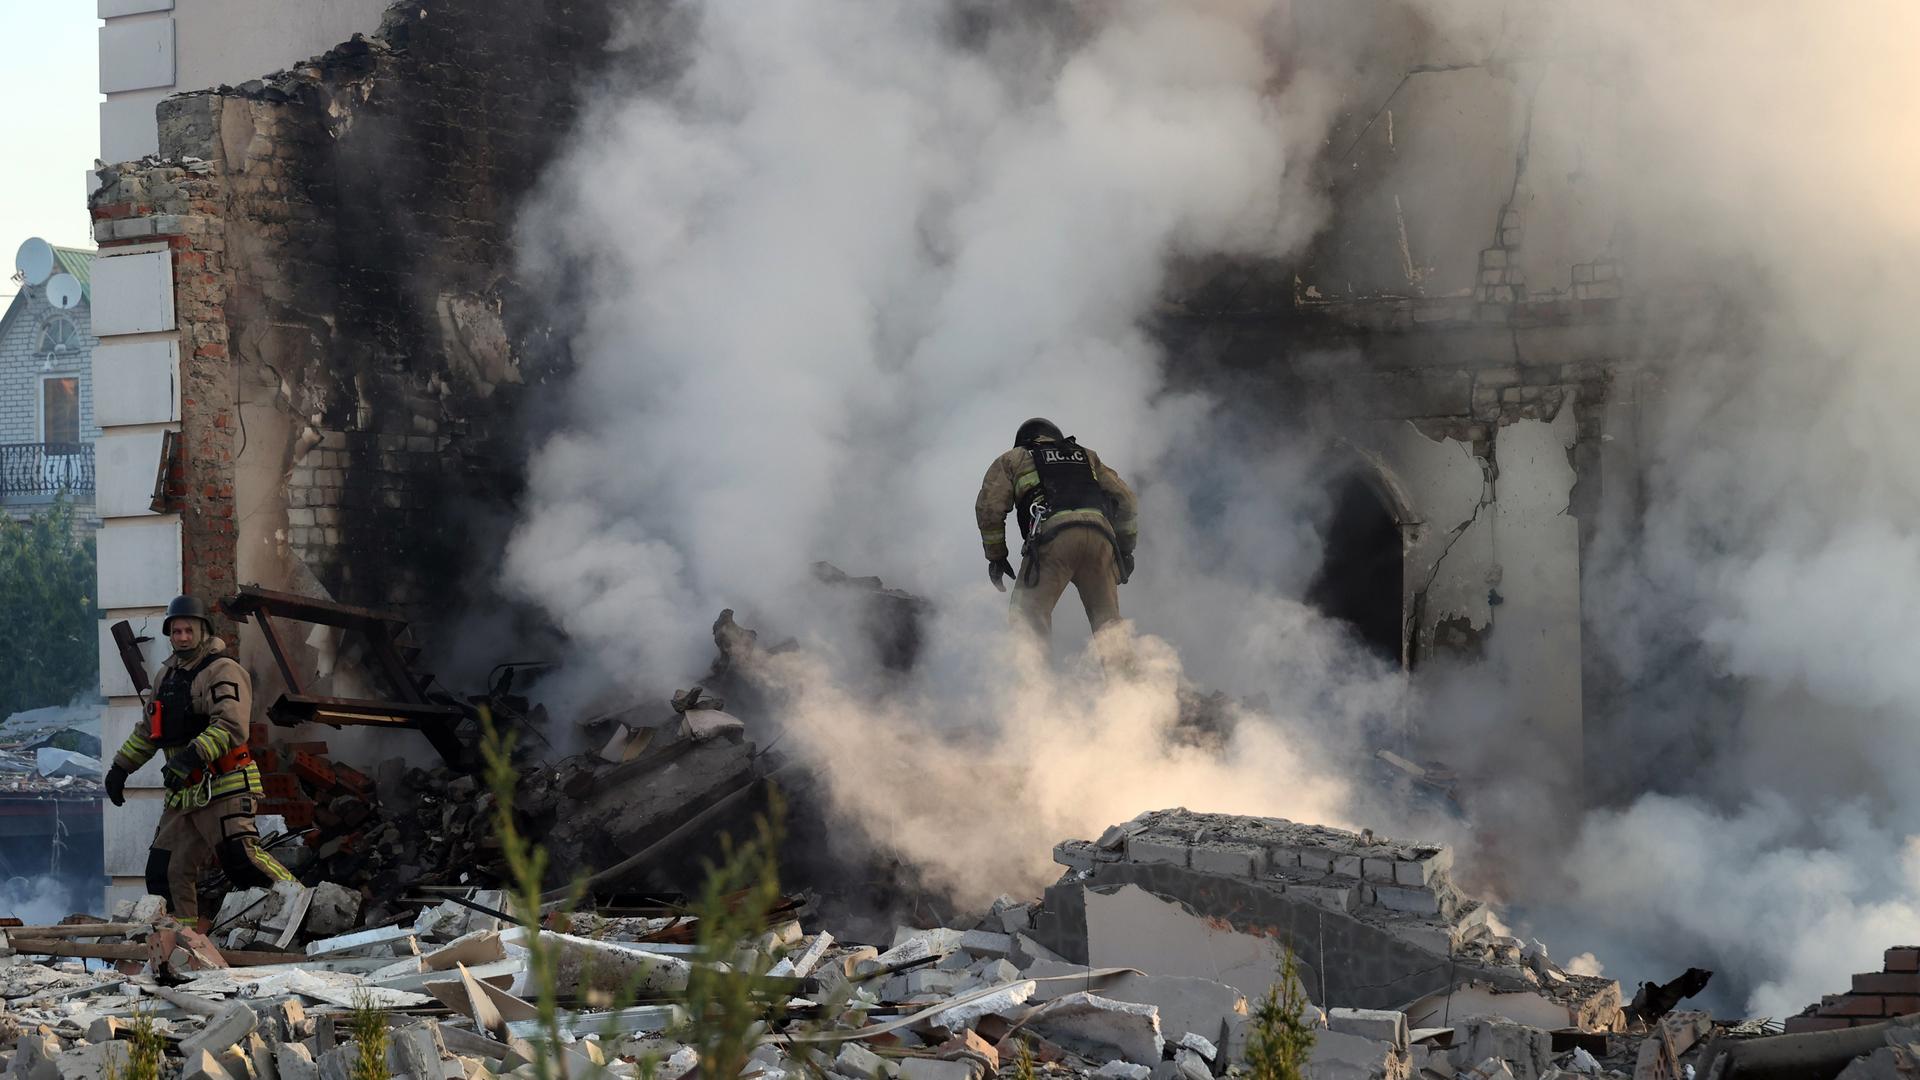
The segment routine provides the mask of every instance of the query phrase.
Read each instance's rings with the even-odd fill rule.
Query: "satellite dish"
[[[23,242],[17,251],[15,265],[27,284],[36,286],[46,282],[53,270],[55,259],[52,246],[43,239],[34,236]]]
[[[53,307],[64,310],[71,309],[77,306],[82,298],[82,288],[80,282],[70,274],[61,272],[46,279],[45,290],[47,300]]]

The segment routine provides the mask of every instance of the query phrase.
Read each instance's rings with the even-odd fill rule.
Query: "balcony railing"
[[[23,443],[19,444],[0,444],[0,504],[49,502],[62,493],[89,500],[95,489],[94,446],[84,443]]]

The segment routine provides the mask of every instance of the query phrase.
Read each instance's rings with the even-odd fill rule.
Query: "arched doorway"
[[[1306,593],[1307,602],[1327,615],[1348,624],[1357,642],[1389,663],[1404,664],[1404,550],[1401,524],[1375,478],[1365,468],[1350,468],[1328,487],[1333,510],[1326,533],[1324,558]]]

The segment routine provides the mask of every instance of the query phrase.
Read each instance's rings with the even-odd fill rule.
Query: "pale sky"
[[[85,175],[98,152],[98,27],[95,0],[0,0],[0,308],[19,287],[11,280],[14,254],[22,240],[36,235],[62,246],[92,248],[87,210]]]

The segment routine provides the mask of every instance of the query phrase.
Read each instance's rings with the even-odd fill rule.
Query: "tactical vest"
[[[155,690],[150,708],[148,738],[158,747],[170,749],[186,744],[206,730],[212,720],[210,714],[195,711],[192,698],[192,684],[199,674],[224,654],[212,654],[190,668],[176,667],[169,669]]]
[[[1017,498],[1016,509],[1022,537],[1030,540],[1051,514],[1068,511],[1093,510],[1111,517],[1109,498],[1099,484],[1091,454],[1070,437],[1062,441],[1037,442],[1027,447],[1032,455],[1039,483]]]

